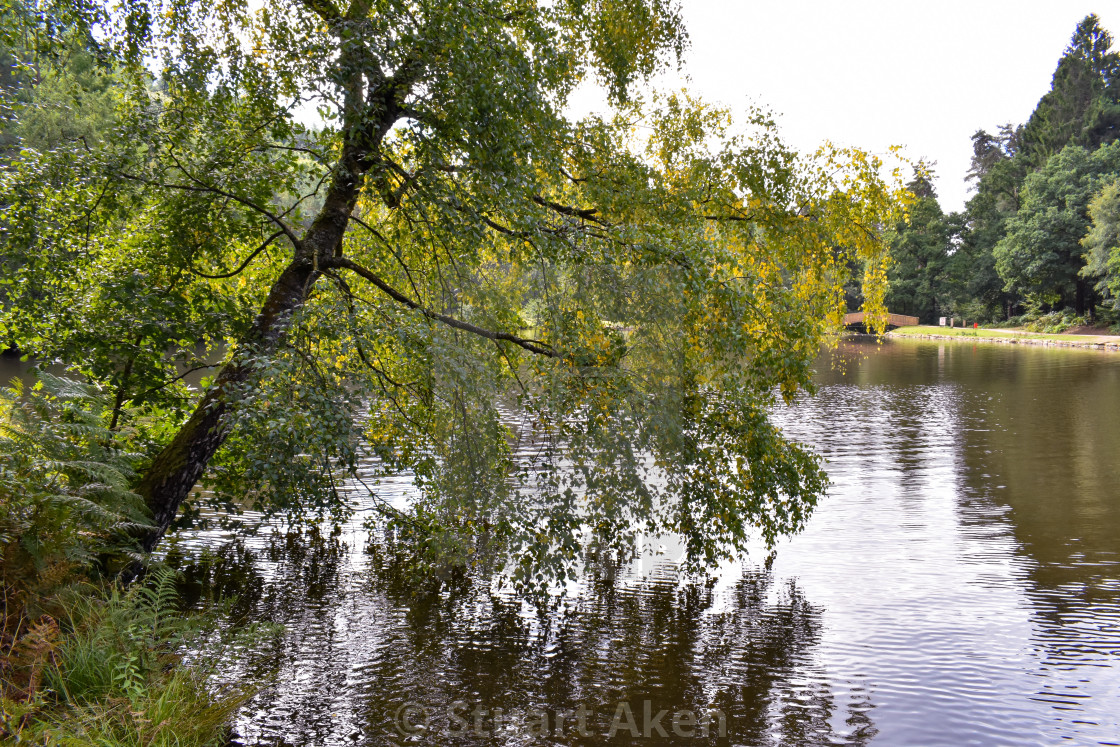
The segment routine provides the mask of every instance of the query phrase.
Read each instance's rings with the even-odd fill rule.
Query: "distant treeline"
[[[932,322],[939,316],[955,316],[971,322],[1031,321],[1057,327],[1088,323],[1114,325],[1120,322],[1120,56],[1112,48],[1112,37],[1092,14],[1080,22],[1055,71],[1051,86],[1024,125],[1004,125],[994,134],[982,129],[973,134],[973,158],[967,178],[974,192],[963,213],[944,214],[937,201],[927,168],[919,167],[910,186],[918,197],[908,223],[895,226],[888,309]]]

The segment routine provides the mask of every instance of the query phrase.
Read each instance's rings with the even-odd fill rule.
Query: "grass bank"
[[[181,613],[173,572],[164,571],[126,589],[75,584],[36,601],[34,613],[24,615],[4,634],[0,654],[3,683],[0,689],[0,744],[118,747],[220,747],[228,742],[231,717],[252,692],[247,688],[216,688],[214,674],[229,637],[209,618]]]
[[[1120,351],[1120,336],[1033,333],[1019,330],[995,329],[949,328],[937,326],[922,325],[898,328],[887,333],[887,337],[904,338],[950,340],[1007,344],[1014,344],[1113,350]]]

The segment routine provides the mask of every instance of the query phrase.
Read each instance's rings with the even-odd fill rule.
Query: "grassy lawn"
[[[952,328],[928,325],[901,327],[894,330],[889,334],[897,336],[909,336],[933,334],[956,337],[997,338],[1026,338],[1043,340],[1091,343],[1110,341],[1115,341],[1116,337],[1106,337],[1090,335],[1058,334],[1047,334],[997,329]]]

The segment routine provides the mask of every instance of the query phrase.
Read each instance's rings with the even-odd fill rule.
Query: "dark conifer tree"
[[[1023,129],[1023,154],[1030,168],[1037,168],[1068,144],[1081,145],[1091,149],[1110,142],[1120,136],[1120,55],[1111,49],[1112,37],[1100,24],[1097,15],[1088,15],[1078,26],[1054,74],[1051,89],[1041,100]]]

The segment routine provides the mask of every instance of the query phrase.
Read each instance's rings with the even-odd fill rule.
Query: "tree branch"
[[[702,215],[703,218],[709,221],[724,222],[753,222],[756,218],[751,214],[746,215]]]
[[[249,265],[251,261],[269,246],[276,239],[285,234],[282,230],[278,230],[271,235],[255,250],[244,260],[238,268],[228,273],[212,275],[201,272],[191,267],[186,268],[192,273],[197,276],[208,279],[226,279],[238,275]]]
[[[202,370],[219,367],[223,364],[205,364],[189,368],[180,374],[156,386],[146,390],[138,394],[131,398],[132,401],[142,400],[145,397],[170,385],[184,378],[192,373]]]
[[[118,177],[163,189],[173,189],[201,193],[217,194],[228,198],[263,215],[278,226],[279,230],[290,239],[297,250],[302,246],[299,238],[287,224],[275,214],[247,199],[199,181],[199,186],[183,184],[166,183],[122,172],[115,172]],[[188,178],[198,181],[188,174]]]
[[[468,332],[487,339],[507,341],[535,354],[556,358],[563,357],[549,345],[540,341],[520,337],[509,333],[490,330],[426,308],[393,288],[373,272],[345,257],[336,257],[329,260],[328,266],[349,270],[364,278],[399,303],[419,312],[429,318],[443,323],[451,327]]]
[[[365,229],[385,246],[401,267],[409,281],[413,291],[418,298],[421,295],[413,277],[411,269],[399,252],[394,248],[382,234],[363,220],[355,215],[351,214],[350,219]]]
[[[597,216],[598,211],[593,208],[584,209],[568,206],[551,201],[539,195],[535,195],[531,198],[534,202],[542,206],[547,207],[560,214],[591,221],[603,226],[610,226],[609,222]]]

